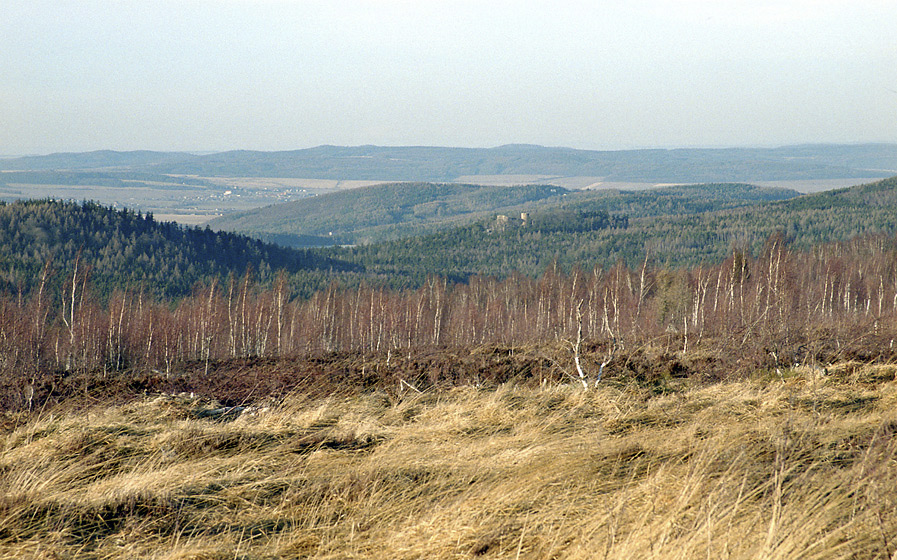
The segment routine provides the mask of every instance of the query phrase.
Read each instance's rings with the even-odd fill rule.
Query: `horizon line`
[[[202,150],[198,149],[180,150],[175,149],[167,150],[139,148],[133,149],[100,148],[77,151],[71,150],[36,152],[20,154],[0,154],[0,159],[15,159],[33,157],[45,157],[57,155],[76,155],[108,152],[121,154],[145,152],[169,154],[186,154],[196,156],[204,156],[236,152],[276,153],[304,151],[322,148],[419,148],[475,150],[492,150],[510,147],[556,149],[589,152],[616,152],[660,150],[664,151],[691,150],[764,149],[768,150],[809,146],[897,146],[897,141],[817,142],[808,141],[796,143],[763,144],[677,145],[625,147],[615,148],[578,148],[569,146],[526,143],[509,143],[492,146],[469,146],[426,144],[322,144],[297,148],[283,149],[262,149],[234,148],[219,150]]]

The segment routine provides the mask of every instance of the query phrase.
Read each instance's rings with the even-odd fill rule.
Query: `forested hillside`
[[[601,212],[630,216],[652,216],[692,214],[796,197],[800,194],[792,190],[740,184],[708,184],[668,187],[636,192],[609,190],[579,191],[548,185],[528,185],[504,187],[439,183],[391,183],[333,193],[221,217],[209,223],[213,228],[269,237],[286,243],[302,241],[313,235],[323,245],[369,243],[427,234],[469,224],[499,214],[518,217],[522,212],[547,214],[555,210],[562,212]]]
[[[504,187],[443,183],[391,183],[331,193],[221,217],[210,222],[210,226],[216,229],[255,234],[263,233],[296,236],[305,235],[329,237],[332,243],[354,243],[386,240],[449,227],[459,218],[470,220],[526,204],[536,204],[571,193],[565,188],[547,185],[532,185]]]
[[[611,190],[582,191],[561,201],[557,208],[591,211],[598,210],[626,215],[633,218],[659,216],[691,215],[790,199],[800,196],[799,192],[789,189],[764,187],[741,183],[704,183],[706,184],[679,185],[639,191]]]
[[[506,227],[496,227],[493,219],[429,235],[367,246],[329,250],[326,254],[364,266],[369,272],[410,274],[417,277],[431,273],[459,279],[478,274],[504,276],[516,272],[536,277],[554,262],[569,271],[574,266],[589,268],[596,266],[608,267],[622,259],[632,266],[648,257],[654,262],[671,266],[690,266],[721,261],[735,247],[756,254],[769,237],[779,231],[792,246],[804,248],[823,242],[844,240],[856,235],[875,232],[892,233],[897,231],[897,177],[870,184],[784,200],[704,212],[700,212],[701,207],[712,208],[717,202],[678,196],[700,187],[677,187],[667,192],[623,193],[606,194],[591,200],[580,200],[570,197],[569,210],[600,211],[608,208],[619,209],[618,218],[627,217],[625,224],[619,220],[589,231],[539,230],[511,220]],[[708,192],[724,196],[727,191],[721,187],[710,187]]]
[[[339,264],[311,253],[282,248],[239,235],[158,222],[148,215],[105,207],[94,203],[75,203],[42,200],[0,204],[0,285],[6,291],[31,291],[45,266],[48,272],[72,272],[77,262],[82,278],[89,276],[92,288],[106,294],[115,288],[141,289],[165,298],[187,295],[197,282],[224,279],[230,274],[243,275],[248,268],[260,279],[270,279],[278,269],[301,277],[319,268],[326,271],[344,269]]]
[[[77,265],[99,295],[119,289],[139,289],[170,299],[190,294],[197,282],[223,281],[249,271],[265,284],[281,269],[288,276],[291,294],[307,297],[335,282],[346,287],[370,286],[419,287],[434,275],[462,282],[475,275],[538,277],[553,264],[566,271],[612,266],[621,260],[634,267],[646,259],[659,266],[690,266],[719,263],[735,248],[755,255],[770,236],[778,234],[793,247],[804,249],[820,243],[847,239],[858,234],[897,231],[897,177],[868,185],[797,197],[793,191],[738,185],[694,185],[639,192],[574,192],[543,185],[516,188],[455,185],[403,184],[375,188],[364,198],[344,197],[355,206],[345,209],[332,202],[315,207],[334,225],[347,228],[377,223],[390,218],[396,224],[450,229],[376,244],[308,250],[288,249],[235,234],[155,222],[152,216],[90,203],[79,204],[48,201],[16,202],[0,206],[0,288],[7,292],[32,291],[44,267],[58,287]],[[479,215],[476,209],[489,204],[507,204],[508,214],[490,216],[455,228],[452,221]],[[307,211],[306,219],[313,222],[315,213]],[[444,214],[457,213],[440,221]]]

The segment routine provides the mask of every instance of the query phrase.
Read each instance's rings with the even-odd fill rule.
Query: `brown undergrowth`
[[[187,395],[148,395],[122,404],[46,408],[39,413],[7,415],[0,444],[0,558],[194,559],[355,558],[564,558],[894,558],[897,545],[897,366],[842,363],[823,370],[801,366],[736,381],[708,382],[670,377],[664,389],[616,377],[587,392],[574,383],[471,385],[399,392],[375,389],[332,397],[295,392],[272,402],[260,400],[235,418],[199,413],[220,408],[220,404]]]
[[[279,399],[296,391],[310,396],[351,395],[378,390],[391,392],[412,387],[422,390],[447,389],[461,385],[493,387],[510,382],[531,387],[562,383],[575,376],[574,353],[569,341],[515,346],[485,345],[474,347],[419,348],[384,352],[324,352],[292,356],[233,358],[207,362],[190,361],[168,372],[143,368],[114,372],[99,370],[47,372],[31,378],[30,383],[11,375],[0,375],[0,410],[37,410],[58,405],[79,406],[130,402],[137,395],[163,393],[194,393],[214,398],[227,405],[252,403],[262,399]],[[619,382],[633,381],[656,392],[665,392],[672,381],[687,378],[693,382],[741,379],[757,371],[774,371],[785,362],[808,361],[821,367],[832,362],[855,361],[885,363],[895,360],[894,350],[885,341],[876,344],[887,351],[861,354],[846,344],[838,352],[772,351],[761,345],[739,345],[727,339],[706,339],[694,344],[684,353],[682,336],[667,335],[640,345],[612,350],[610,341],[582,343],[581,361],[587,375],[594,379],[601,368],[603,379]]]

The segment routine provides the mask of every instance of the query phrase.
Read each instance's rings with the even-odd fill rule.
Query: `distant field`
[[[187,175],[156,175],[149,179],[126,179],[110,184],[23,183],[11,181],[12,176],[0,171],[0,200],[53,198],[71,200],[89,200],[116,207],[151,212],[161,220],[172,221],[188,225],[202,225],[217,217],[333,192],[350,190],[380,184],[385,181],[361,180],[343,180],[281,177],[222,177]],[[529,174],[488,175],[463,175],[452,182],[490,186],[549,184],[573,190],[615,190],[642,191],[664,186],[670,183],[615,181],[596,176],[564,176]],[[805,193],[826,191],[870,182],[875,179],[842,178],[838,179],[763,181],[748,181],[756,185],[788,188]],[[73,181],[84,181],[73,174]],[[68,177],[62,172],[59,178]],[[9,182],[4,184],[4,174]]]
[[[342,180],[291,178],[259,177],[198,177],[207,181],[220,184],[225,187],[236,187],[246,189],[271,190],[296,189],[305,189],[313,194],[358,188],[382,183],[388,181]]]
[[[183,225],[193,226],[202,225],[221,215],[219,214],[179,214],[173,213],[169,214],[161,213],[155,213],[154,217],[157,221],[164,222],[176,222]]]
[[[495,175],[465,175],[457,177],[453,182],[465,184],[473,184],[495,186],[508,186],[528,184],[557,184],[553,182],[560,177],[549,175],[530,175],[512,174],[506,175],[499,174]]]
[[[664,186],[658,183],[606,181],[604,177],[586,176],[561,176],[539,175],[466,175],[457,178],[454,182],[460,183],[493,186],[508,186],[532,184],[543,184],[559,186],[569,189],[591,189],[642,190]]]
[[[678,185],[679,183],[633,182],[606,180],[602,177],[578,176],[520,175],[469,175],[458,178],[456,182],[463,183],[484,185],[505,186],[528,184],[547,184],[559,186],[569,189],[602,190],[620,190],[639,191],[661,187]],[[846,178],[803,180],[784,180],[772,181],[748,180],[743,182],[760,186],[776,187],[795,190],[802,193],[808,193],[828,191],[873,182],[880,179],[876,177],[868,178]]]
[[[248,210],[331,192],[363,187],[379,183],[375,181],[349,181],[287,178],[245,177],[217,177],[171,176],[171,182],[142,180],[124,180],[117,186],[90,184],[3,183],[3,174],[0,172],[0,200],[35,199],[49,198],[81,201],[88,200],[119,208],[126,208],[153,213],[158,219],[190,225],[199,225],[224,214]],[[182,184],[185,178],[205,182],[201,185]]]
[[[827,191],[875,182],[879,178],[845,178],[841,179],[798,180],[792,181],[756,181],[752,183],[757,185],[792,189],[804,193],[810,193]]]

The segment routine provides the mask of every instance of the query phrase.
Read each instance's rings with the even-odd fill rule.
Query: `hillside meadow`
[[[297,393],[234,410],[192,394],[147,394],[116,405],[98,402],[5,415],[0,442],[0,558],[194,559],[367,558],[529,558],[533,559],[654,558],[805,559],[894,558],[897,541],[897,366],[844,363],[821,367],[798,366],[778,373],[764,372],[736,381],[702,383],[680,378],[661,392],[630,380],[606,380],[588,391],[573,383],[466,385],[422,391],[409,387],[320,396]]]

